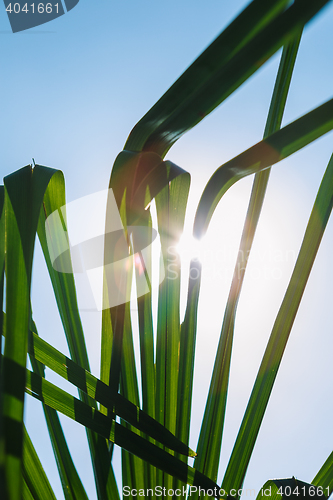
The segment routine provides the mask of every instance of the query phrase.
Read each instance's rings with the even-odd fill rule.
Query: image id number
[[[40,14],[45,13],[50,14],[53,12],[53,8],[58,15],[59,5],[59,4],[52,5],[51,3],[33,3],[31,4],[25,3],[23,7],[18,3],[14,3],[12,8],[12,3],[9,3],[9,4],[6,9],[7,12],[11,14],[13,13],[17,14],[21,12],[27,13],[30,12],[34,14],[35,12]]]

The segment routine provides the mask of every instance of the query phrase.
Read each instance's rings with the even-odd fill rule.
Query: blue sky
[[[0,8],[1,78],[1,97],[2,177],[31,162],[32,157],[40,164],[63,170],[65,176],[68,201],[107,188],[113,161],[122,148],[132,127],[187,67],[248,2],[237,0],[170,0],[166,2],[125,0],[81,0],[73,10],[48,24],[12,35],[4,7]],[[305,481],[311,480],[332,449],[332,376],[331,365],[333,317],[331,303],[333,275],[331,263],[333,228],[330,221],[298,315],[247,476],[245,487],[259,489],[268,478],[296,476]],[[320,181],[332,152],[332,133],[273,168],[257,239],[240,303],[235,335],[234,358],[231,369],[230,393],[219,480],[223,474],[265,345],[288,282]],[[219,108],[186,135],[169,151],[167,158],[191,173],[192,183],[185,233],[189,239],[195,210],[202,188],[219,165],[261,140],[279,60],[279,52]],[[229,191],[215,213],[207,239],[226,251],[221,258],[222,278],[217,282],[204,275],[200,301],[197,364],[191,446],[195,448],[235,257],[251,188],[251,179],[245,179]],[[288,123],[332,97],[333,5],[330,4],[306,29],[300,47],[283,123]],[[64,352],[68,353],[45,269],[37,246],[33,291],[34,315],[40,335]],[[28,400],[26,416],[29,430],[58,498],[63,497],[50,445],[46,447],[47,437],[39,404]],[[77,425],[62,419],[78,469],[90,499],[96,498],[88,453],[83,430],[76,432]],[[83,319],[93,373],[99,374],[99,315],[83,313]],[[265,273],[266,268],[277,271],[276,277]]]

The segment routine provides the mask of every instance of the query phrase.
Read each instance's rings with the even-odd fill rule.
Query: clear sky
[[[33,156],[36,163],[63,170],[65,176],[68,201],[107,188],[112,165],[133,126],[187,67],[248,2],[240,0],[140,0],[81,0],[74,9],[54,21],[24,32],[12,34],[4,6],[0,6],[1,80],[1,177],[30,163]],[[333,447],[332,416],[332,306],[333,278],[332,261],[333,225],[330,221],[299,311],[248,472],[245,487],[259,489],[270,477],[295,477],[310,482]],[[328,135],[274,167],[251,261],[240,302],[236,326],[229,396],[219,479],[221,481],[266,343],[290,276],[317,190],[333,149],[332,134]],[[280,56],[279,52],[219,108],[184,137],[169,151],[167,158],[191,173],[192,183],[185,233],[189,239],[196,206],[203,188],[216,168],[240,152],[261,140]],[[245,179],[229,191],[215,213],[207,236],[208,246],[220,248],[216,263],[220,275],[205,262],[199,312],[197,361],[193,405],[193,428],[190,445],[195,448],[237,249],[248,202],[252,179]],[[333,4],[330,4],[304,31],[283,123],[288,123],[332,97]],[[46,271],[37,246],[33,291],[33,310],[39,334],[63,352],[68,352]],[[58,498],[63,496],[39,403],[27,398],[26,418],[29,431]],[[90,500],[97,498],[83,428],[62,418],[73,456]],[[93,374],[99,375],[99,314],[82,313]],[[189,253],[188,244],[183,243],[184,255]]]

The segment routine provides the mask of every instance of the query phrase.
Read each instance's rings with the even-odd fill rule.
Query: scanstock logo
[[[136,285],[136,292],[138,297],[145,295],[152,290],[153,285],[151,272],[152,268],[152,256],[159,254],[160,245],[156,230],[145,226],[133,226],[127,227],[127,235],[124,229],[112,189],[108,189],[78,199],[63,206],[58,210],[54,211],[46,220],[45,224],[47,244],[52,265],[55,270],[62,273],[74,273],[79,296],[79,306],[81,310],[101,310],[129,302],[131,298],[131,285],[133,269],[135,269]],[[156,287],[164,280],[165,274],[164,266],[161,261],[158,280],[153,281]],[[66,219],[68,223],[69,235],[67,231]]]
[[[13,33],[23,31],[46,23],[63,15],[74,8],[79,2],[79,0],[32,0],[28,1],[20,0],[12,1],[4,0],[4,3]]]

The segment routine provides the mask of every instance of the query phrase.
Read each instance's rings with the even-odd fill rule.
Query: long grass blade
[[[65,205],[65,190],[64,179],[62,174],[59,170],[51,181],[45,196],[43,204],[43,210],[40,215],[38,226],[38,235],[52,284],[58,308],[64,329],[71,357],[77,364],[88,371],[90,371],[89,364],[81,321],[78,309],[76,293],[73,274],[69,273],[60,273],[55,270],[52,265],[47,244],[45,225],[46,219],[52,213]],[[87,434],[94,471],[97,492],[99,500],[119,499],[119,494],[112,467],[106,441],[101,439],[88,429]],[[86,402],[86,397],[85,393],[80,393],[80,397]],[[58,238],[54,237],[53,243],[55,245],[59,244]],[[67,231],[66,222],[64,219],[64,231]]]
[[[264,199],[270,172],[270,168],[256,174],[253,185],[236,264],[226,308],[213,372],[198,444],[198,457],[195,463],[196,468],[216,481],[217,477],[225,414],[229,377],[235,318],[247,263]],[[264,138],[280,128],[281,123],[301,35],[294,41],[285,47],[282,54],[264,134]]]
[[[28,489],[33,500],[56,500],[56,498],[43,468],[25,427],[24,426],[23,444],[22,474],[25,486],[22,490]],[[27,492],[23,494],[23,498],[28,496]]]
[[[27,353],[30,300],[31,277],[34,247],[38,218],[46,188],[55,171],[47,168],[36,166],[33,171],[30,165],[4,178],[5,192],[5,244],[6,300],[6,338],[4,354],[2,361],[3,367],[3,423],[5,458],[4,464],[7,493],[10,500],[20,500],[22,484],[21,469],[23,442],[23,420],[25,377],[25,369]]]
[[[329,497],[333,490],[333,451],[327,459],[312,481],[313,485],[322,487],[327,498]]]
[[[64,494],[66,500],[88,500],[88,498],[74,464],[65,438],[59,418],[55,410],[43,404],[43,409],[53,450],[55,457],[59,473]],[[37,339],[39,338],[35,324],[31,317],[30,322],[30,328],[28,342],[28,349],[31,365],[34,373],[36,373],[41,377],[45,378],[45,365],[35,358],[31,349],[32,338],[32,330]]]
[[[274,325],[248,404],[224,477],[222,486],[227,492],[232,488],[240,488],[243,483],[248,465],[268,402],[289,336],[306,284],[331,212],[333,204],[333,156],[332,156],[325,173],[318,192],[292,276]]]
[[[137,296],[138,317],[140,346],[142,405],[143,410],[152,417],[155,417],[155,366],[154,353],[155,353],[154,342],[151,281],[152,275],[152,255],[151,246],[152,240],[151,236],[152,222],[149,210],[145,219],[141,218],[140,224],[147,229],[146,238],[142,238],[142,246],[145,250],[145,259],[138,258],[134,265],[135,269]],[[144,470],[145,488],[153,490],[152,500],[155,500],[156,470],[149,464],[144,462]],[[149,286],[149,292],[141,296],[141,281],[144,275]],[[147,433],[145,438],[150,439]]]
[[[0,186],[0,302],[1,306],[0,317],[0,353],[3,352],[2,341],[3,323],[4,319],[3,310],[4,286],[4,270],[5,248],[5,227],[4,204],[4,186]],[[5,447],[3,429],[3,388],[2,365],[3,356],[0,354],[0,496],[6,500],[7,500],[8,494],[5,477],[5,471],[4,467],[5,461]]]
[[[110,184],[116,199],[123,224],[130,232],[129,225],[134,224],[138,226],[148,224],[149,214],[146,209],[152,199],[160,196],[171,183],[171,190],[176,185],[182,186],[187,184],[188,174],[175,165],[169,162],[164,162],[156,153],[135,153],[123,151],[117,158],[112,171]],[[112,328],[112,351],[110,371],[110,389],[114,394],[118,388],[120,367],[121,365],[121,382],[122,394],[137,405],[138,398],[134,357],[129,325],[126,331],[125,322],[130,325],[129,309],[127,304],[110,309],[111,322],[105,315],[105,325],[109,324],[109,339],[111,335],[110,324]],[[135,476],[135,470],[130,464],[130,459],[123,457],[123,468],[130,467],[125,474],[132,481]],[[149,375],[153,372],[152,340],[150,334],[150,362]],[[182,187],[179,191],[175,191],[175,200],[179,193],[179,207],[183,202]],[[142,350],[141,355],[145,358],[144,345],[142,331],[142,314],[141,316],[141,344]],[[154,391],[149,394],[151,409],[154,404]],[[169,362],[176,363],[178,368],[178,358],[168,356]],[[177,376],[177,370],[168,371],[173,378]],[[147,488],[149,482],[147,469],[143,473],[147,481]],[[180,212],[177,208],[174,212],[176,222]],[[146,406],[148,390],[147,385],[144,392]],[[125,351],[125,335],[127,335],[127,355]],[[165,425],[165,421],[158,416],[157,420]],[[109,252],[106,245],[106,255],[109,260]],[[176,430],[166,425],[172,432]],[[133,242],[135,251],[136,243],[134,238]],[[172,341],[177,343],[176,336]],[[144,301],[147,305],[147,296]],[[152,385],[149,381],[149,390]],[[179,330],[179,318],[177,321]],[[138,475],[142,475],[141,469]],[[149,380],[146,375],[145,381]],[[128,387],[132,388],[130,393]],[[151,470],[149,476],[153,475]],[[147,268],[144,273],[147,275]],[[176,352],[178,357],[178,347]]]
[[[124,303],[109,308],[102,314],[102,345],[101,372],[102,380],[109,384],[111,396],[115,397],[118,392],[120,380],[122,394],[135,404],[139,406],[139,399],[129,306],[132,276],[132,261],[130,266],[117,278],[126,283]],[[150,176],[162,160],[157,154],[140,154],[124,151],[117,157],[112,170],[109,187],[113,191],[109,195],[106,219],[106,228],[111,225],[114,218],[112,211],[112,197],[115,197],[124,231],[124,237],[130,249],[130,231],[126,229],[128,225],[136,223],[145,209],[145,195]],[[127,456],[126,452],[122,452],[123,474],[127,477],[128,485],[138,490],[142,486],[141,479],[144,475],[142,470],[143,464],[139,463],[134,457]],[[117,260],[113,253],[113,249],[106,235],[105,242],[105,270],[108,263]],[[112,305],[115,291],[114,286],[108,284],[107,276],[104,285],[104,295]],[[111,444],[110,451],[111,456],[113,449]]]
[[[197,315],[201,276],[201,266],[200,262],[196,260],[191,260],[190,267],[187,305],[184,320],[181,325],[179,355],[179,371],[178,386],[177,409],[176,436],[183,442],[189,444],[193,384],[196,336],[197,328]],[[174,486],[175,490],[183,485],[178,481],[175,481]],[[184,460],[181,456],[177,457]],[[182,498],[186,498],[185,494]]]
[[[190,174],[183,174],[172,181],[156,196],[156,205],[158,221],[158,228],[160,236],[163,262],[165,273],[165,277],[159,288],[156,357],[156,408],[155,412],[156,418],[172,432],[176,433],[178,375],[179,363],[180,319],[180,259],[176,247],[182,233],[190,183]],[[158,471],[156,479],[157,484],[167,488],[172,488],[173,479],[166,475],[161,475]]]

